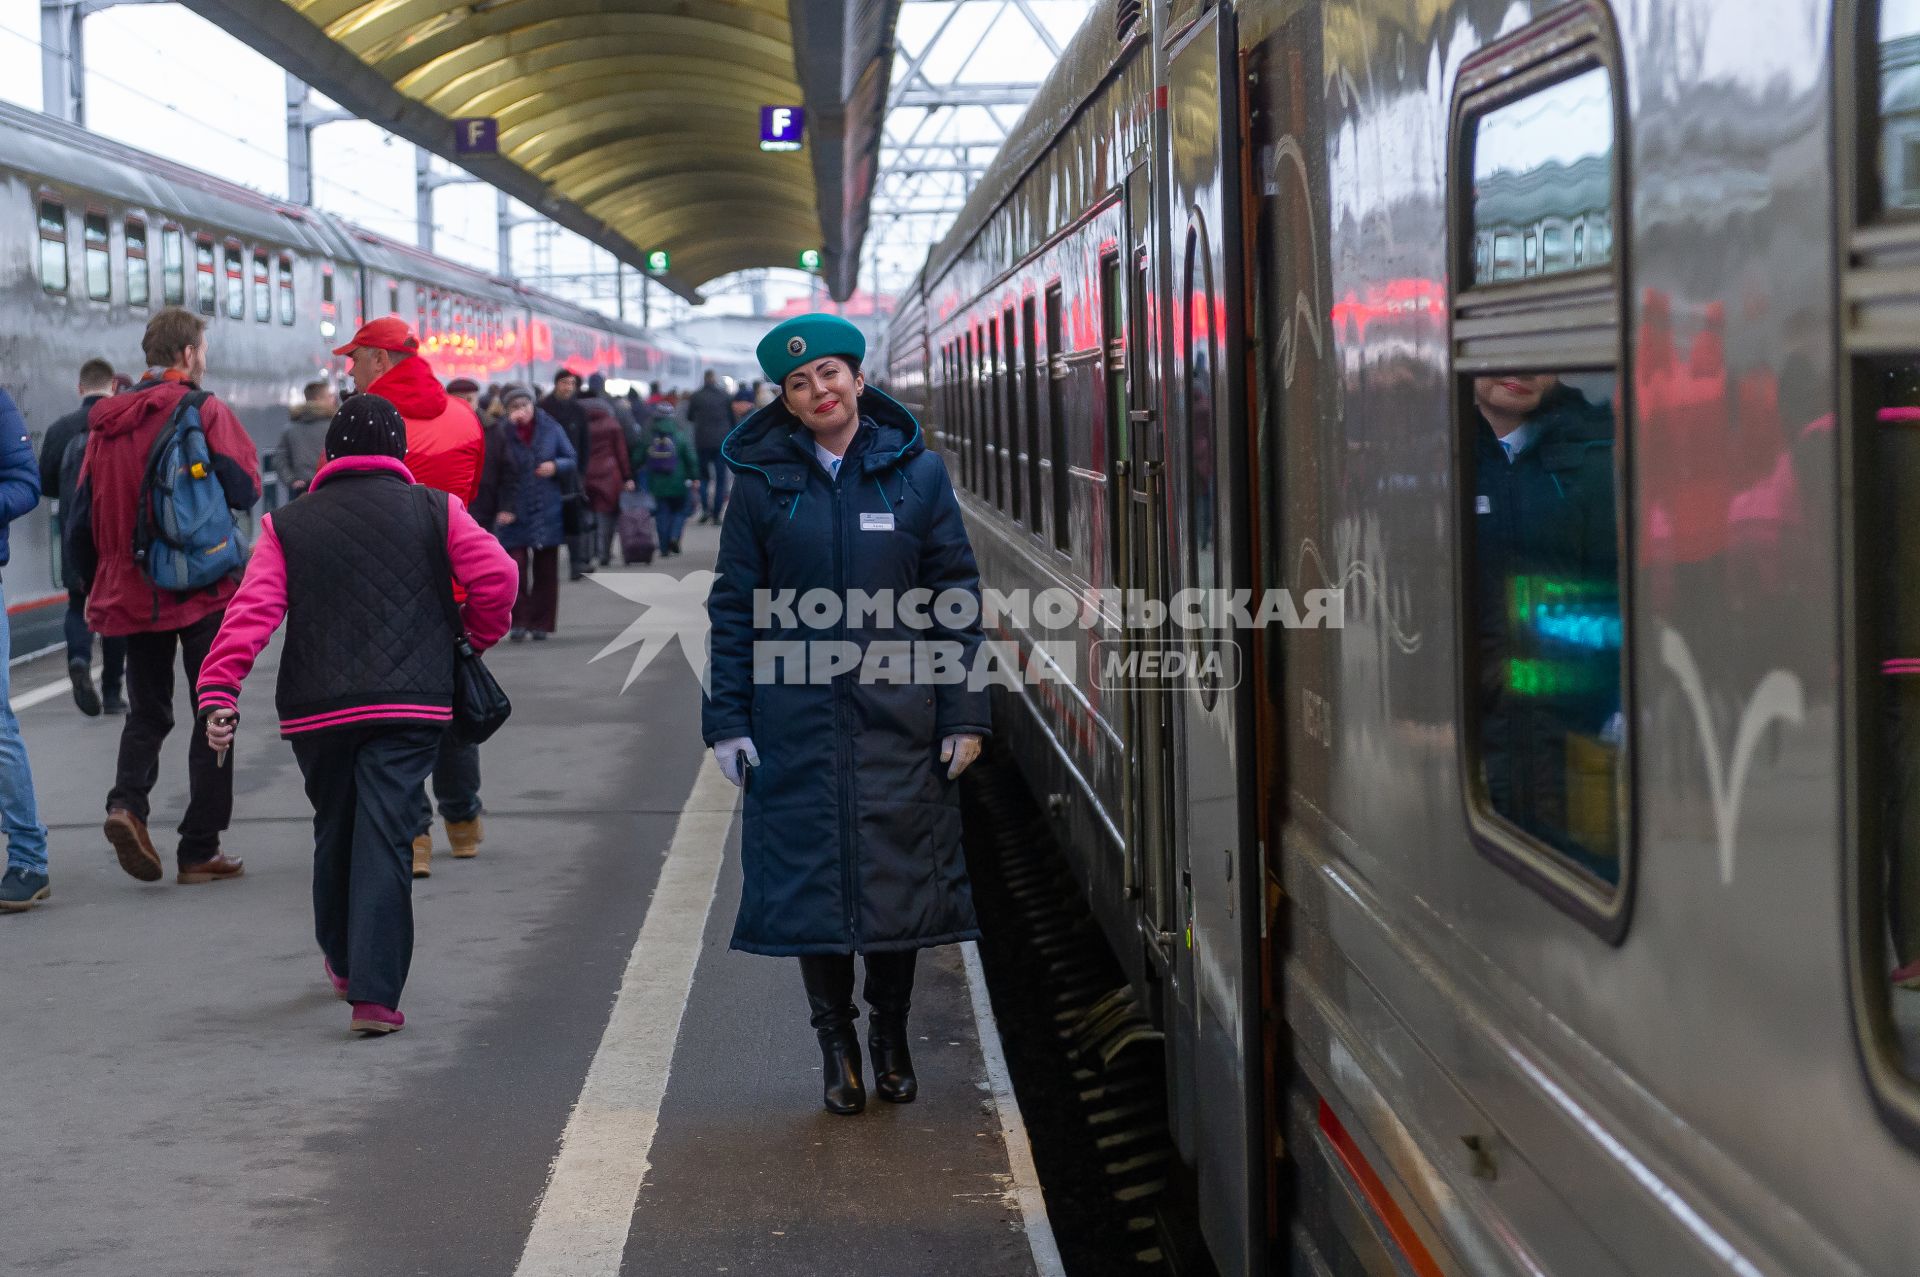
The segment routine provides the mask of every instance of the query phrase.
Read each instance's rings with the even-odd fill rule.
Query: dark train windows
[[[169,305],[183,305],[185,300],[185,254],[183,230],[176,226],[167,226],[162,231],[162,259],[163,303]]]
[[[283,254],[279,257],[278,268],[279,317],[282,325],[289,326],[294,325],[296,314],[296,301],[294,281],[294,263],[291,255]]]
[[[1481,849],[1612,940],[1624,932],[1631,847],[1631,780],[1623,554],[1626,444],[1617,379],[1622,343],[1620,278],[1612,253],[1619,190],[1611,27],[1599,4],[1576,4],[1468,60],[1460,71],[1451,164],[1454,279],[1471,281],[1452,297],[1459,547],[1462,754],[1468,818]]]
[[[988,423],[987,444],[987,460],[988,464],[987,497],[996,507],[1005,508],[1004,465],[1006,426],[1003,409],[1004,400],[1001,390],[1003,368],[999,329],[990,313],[985,325],[988,342],[985,373],[981,386],[984,403],[983,419]]]
[[[229,241],[224,247],[225,291],[225,312],[228,318],[244,320],[246,313],[246,287],[242,249],[236,241]]]
[[[1219,564],[1217,545],[1218,491],[1215,450],[1214,378],[1218,365],[1217,324],[1211,254],[1205,224],[1197,220],[1190,225],[1186,243],[1181,294],[1182,334],[1182,394],[1187,432],[1189,481],[1189,584],[1198,588],[1217,588]]]
[[[42,198],[38,204],[39,273],[41,287],[48,292],[65,293],[68,287],[67,232],[66,209],[60,201]]]
[[[256,249],[253,254],[253,310],[255,321],[263,323],[270,322],[272,310],[271,258],[266,251]]]
[[[1070,550],[1069,504],[1070,500],[1064,395],[1069,369],[1064,348],[1064,323],[1061,284],[1053,283],[1048,286],[1045,295],[1045,319],[1049,360],[1048,391],[1048,438],[1050,458],[1053,533],[1056,550]]]
[[[1876,134],[1870,167],[1877,189],[1867,192],[1868,210],[1901,211],[1920,210],[1920,5],[1887,1],[1879,5],[1877,27],[1867,40],[1866,65],[1877,68],[1872,134]]]
[[[1126,434],[1128,426],[1126,386],[1127,368],[1123,305],[1123,281],[1119,254],[1115,251],[1100,258],[1101,339],[1109,485],[1107,512],[1109,535],[1109,571],[1117,581],[1121,570],[1124,486],[1114,463],[1126,455]]]
[[[970,329],[962,338],[962,364],[959,384],[963,426],[965,483],[969,490],[978,493],[981,487],[975,408],[974,384],[977,377],[974,349],[974,334]]]
[[[1472,211],[1475,285],[1548,275],[1607,263],[1613,200],[1614,105],[1607,71],[1597,66],[1558,81],[1478,116],[1474,125]],[[1582,232],[1583,260],[1556,247]]]
[[[144,307],[150,305],[150,280],[148,254],[147,228],[144,220],[129,217],[124,224],[124,233],[128,300],[131,306]]]
[[[1021,470],[1024,436],[1020,410],[1018,349],[1013,307],[1009,306],[1004,310],[1001,321],[1004,376],[1002,383],[1007,427],[1006,508],[1011,519],[1017,523],[1022,521],[1023,513]]]
[[[1024,299],[1022,310],[1025,362],[1023,377],[1028,448],[1026,460],[1026,478],[1031,527],[1037,533],[1043,528],[1042,509],[1042,449],[1040,415],[1040,386],[1043,373],[1038,354],[1036,315],[1036,301],[1031,295]]]
[[[197,309],[203,314],[211,316],[217,313],[217,286],[215,248],[211,236],[201,235],[195,238],[196,296]]]
[[[400,312],[400,288],[396,281],[389,280],[387,285],[388,291],[388,313],[396,315]]]
[[[105,213],[86,212],[83,217],[84,272],[87,294],[90,299],[105,301],[111,298],[111,245],[108,219]]]

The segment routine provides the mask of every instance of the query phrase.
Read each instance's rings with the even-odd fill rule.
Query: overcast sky
[[[109,137],[276,195],[286,196],[284,71],[178,4],[115,7],[86,21],[88,125]],[[313,147],[317,203],[383,234],[413,240],[414,147],[369,124],[351,120],[317,129]],[[437,252],[486,269],[496,267],[495,196],[491,188],[472,185],[441,188],[436,194]],[[38,0],[0,0],[0,97],[38,110],[42,106]],[[1039,78],[1052,57],[1015,14],[1000,21],[965,72],[967,80],[1001,81]],[[948,80],[998,6],[975,2],[964,6],[925,69],[935,80]],[[893,229],[882,246],[883,275],[909,273],[935,226],[923,221]],[[553,242],[554,271],[611,270],[612,258],[563,231]],[[940,4],[904,5],[898,33],[903,49],[918,50],[946,13]],[[1036,0],[1035,9],[1063,45],[1088,8],[1085,0]],[[944,137],[992,136],[978,109],[954,114]],[[538,231],[527,226],[515,232],[514,254],[522,274],[532,262]],[[745,308],[743,300],[717,303],[708,310]],[[796,276],[777,292],[803,291]],[[942,115],[923,136],[941,135]],[[1018,111],[1001,109],[1009,123]]]

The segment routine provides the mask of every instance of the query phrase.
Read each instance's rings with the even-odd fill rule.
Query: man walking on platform
[[[324,459],[324,441],[326,432],[338,405],[338,396],[327,380],[315,380],[304,387],[302,405],[292,411],[283,439],[277,466],[288,500],[303,494],[311,484]]]
[[[457,497],[465,507],[472,508],[479,491],[486,450],[485,433],[477,414],[464,399],[450,395],[440,384],[406,322],[395,315],[371,320],[333,354],[349,356],[356,389],[391,401],[405,422],[407,437],[406,465],[414,481]],[[450,732],[442,738],[431,784],[454,857],[474,858],[483,839],[479,746],[457,741]],[[433,804],[421,788],[419,832],[413,842],[413,875],[430,876]]]
[[[19,912],[33,908],[50,895],[46,829],[38,817],[34,785],[17,718],[10,706],[9,674],[5,659],[11,651],[4,597],[0,595],[0,825],[8,839],[7,866],[0,878],[0,911]],[[41,491],[26,423],[7,391],[0,389],[0,567],[9,559],[8,532],[11,522],[29,512],[38,502]]]
[[[717,524],[724,509],[731,473],[721,459],[721,446],[736,423],[728,393],[719,382],[717,373],[710,369],[705,374],[703,386],[691,396],[687,411],[698,459],[698,475],[702,513],[699,522],[703,524]]]
[[[130,392],[100,401],[91,409],[80,491],[76,495],[66,536],[78,570],[91,577],[86,619],[94,633],[127,639],[126,690],[130,708],[121,739],[114,783],[107,798],[105,834],[124,870],[143,882],[163,877],[161,860],[148,832],[149,795],[158,778],[160,750],[174,723],[173,659],[177,648],[190,686],[194,684],[239,580],[232,574],[197,590],[165,590],[146,576],[134,553],[149,460],[161,431],[172,429],[182,400],[198,389],[209,360],[206,325],[199,315],[171,306],[152,317],[142,338],[148,373]],[[189,802],[179,828],[178,882],[191,885],[239,877],[244,863],[221,852],[220,839],[231,818],[234,768],[222,765],[198,731],[189,742]],[[231,409],[210,395],[197,407],[213,473],[231,510],[249,510],[260,496],[257,448]]]
[[[89,414],[93,406],[113,393],[117,376],[106,360],[94,357],[80,367],[78,392],[82,400],[80,407],[56,420],[48,429],[39,458],[40,492],[55,501],[54,529],[57,536],[78,488],[86,444]],[[91,669],[94,636],[85,617],[86,585],[73,565],[63,554],[61,566],[62,583],[70,595],[64,623],[68,665],[75,702],[83,714],[93,718],[103,711],[116,714],[126,711],[122,691],[126,649],[125,638],[102,639],[102,669],[99,690],[95,689]]]
[[[539,402],[539,406],[561,426],[582,466],[590,453],[589,425],[584,405],[579,402],[580,379],[576,373],[563,366],[555,372],[553,391]],[[569,581],[577,581],[595,570],[592,561],[592,533],[578,526],[586,512],[580,478],[577,474],[570,479],[562,515],[569,525],[566,534],[569,562]]]

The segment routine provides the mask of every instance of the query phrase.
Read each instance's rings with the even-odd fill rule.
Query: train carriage
[[[1111,614],[1064,635],[1012,617],[997,634],[1023,648],[1065,640],[1072,676],[999,691],[996,723],[1038,794],[1166,1055],[1170,1114],[1210,1250],[1223,1273],[1911,1273],[1920,1242],[1920,801],[1910,499],[1920,401],[1920,209],[1911,123],[1920,7],[1904,3],[1446,0],[1431,2],[1099,5],[926,266],[878,363],[892,385],[910,386],[960,488],[987,590],[1342,590],[1342,626],[1173,629]],[[1107,687],[1093,649],[1112,642],[1237,649],[1230,676]],[[1555,499],[1509,514],[1522,464]],[[1579,553],[1546,554],[1566,510],[1580,511]]]

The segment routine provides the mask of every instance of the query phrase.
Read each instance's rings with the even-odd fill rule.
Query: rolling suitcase
[[[621,496],[617,530],[624,564],[651,564],[658,547],[653,515],[646,498],[636,493],[628,493]]]

